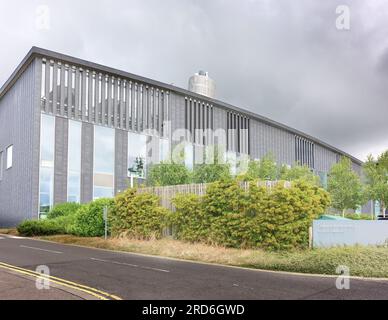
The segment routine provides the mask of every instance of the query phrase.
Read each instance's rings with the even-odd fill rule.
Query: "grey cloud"
[[[32,45],[37,45],[156,79],[182,87],[186,87],[189,76],[200,69],[206,69],[216,81],[218,98],[225,101],[256,112],[306,132],[363,159],[370,152],[376,152],[388,147],[388,134],[386,128],[388,92],[387,87],[388,63],[387,19],[388,5],[383,1],[316,1],[312,0],[296,1],[247,0],[243,1],[222,0],[202,1],[187,0],[109,1],[56,1],[46,1],[51,13],[51,30],[39,30],[35,28],[36,8],[42,1],[23,1],[3,2],[0,6],[0,34],[4,50],[0,50],[0,82],[4,82],[13,69]],[[335,27],[335,7],[344,4],[349,4],[351,12],[351,31],[338,31]]]

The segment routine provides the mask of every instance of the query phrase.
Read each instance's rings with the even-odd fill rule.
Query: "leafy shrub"
[[[73,214],[75,214],[77,210],[81,207],[81,204],[75,203],[63,203],[55,206],[49,211],[47,218],[50,219],[54,219],[58,217],[65,216]]]
[[[303,180],[308,182],[312,184],[319,185],[320,183],[320,179],[318,175],[314,174],[311,170],[307,165],[302,165],[296,164],[290,168],[286,166],[282,166],[280,172],[280,180],[292,181],[299,180]]]
[[[50,220],[53,221],[54,221],[60,225],[61,225],[64,230],[64,233],[67,234],[74,234],[75,227],[76,221],[76,216],[77,210],[76,212],[53,219]]]
[[[217,163],[213,164],[200,164],[194,166],[192,181],[194,183],[210,183],[218,181],[227,181],[231,180],[230,165],[228,164],[220,164]]]
[[[37,236],[44,236],[60,234],[64,234],[65,230],[61,224],[54,220],[29,220],[25,221],[18,225],[17,229],[18,233],[22,236],[30,237]]]
[[[278,169],[275,158],[271,153],[264,156],[261,160],[257,160],[249,161],[248,165],[248,169],[246,173],[239,177],[238,178],[245,181],[251,181],[259,179],[264,180],[270,180],[275,181],[278,177]]]
[[[177,185],[186,184],[190,183],[191,179],[191,174],[184,164],[168,163],[161,163],[159,164],[155,164],[150,167],[148,174],[147,180],[147,184],[151,186],[162,186]]]
[[[104,199],[99,199],[92,202],[79,208],[75,215],[73,222],[74,226],[71,226],[71,233],[72,233],[78,236],[87,237],[99,237],[104,235],[105,227],[103,216],[103,210],[106,205],[111,213],[113,206],[113,199],[106,199],[102,198]]]
[[[301,180],[293,183],[291,188],[285,188],[283,184],[279,184],[271,190],[267,190],[262,197],[263,190],[255,186],[251,186],[250,191],[251,195],[257,193],[260,195],[261,200],[252,202],[250,210],[255,212],[257,222],[260,226],[262,235],[261,246],[270,249],[289,249],[306,247],[308,243],[308,230],[313,220],[323,213],[330,203],[330,199],[328,194],[325,190]]]
[[[254,182],[250,183],[248,191],[244,191],[237,182],[217,182],[210,185],[205,196],[201,197],[190,195],[178,195],[173,201],[176,207],[176,212],[171,214],[176,231],[177,238],[182,240],[197,241],[233,247],[259,247],[278,250],[283,249],[301,248],[308,246],[308,230],[313,220],[323,213],[330,203],[329,195],[326,191],[305,181],[294,181],[291,188],[286,188],[280,183],[272,189],[257,186]]]
[[[115,205],[110,216],[110,222],[112,234],[114,236],[126,235],[133,238],[142,239],[161,238],[163,233],[163,227],[165,227],[167,222],[168,210],[165,209],[159,206],[160,199],[154,195],[145,193],[143,194],[137,194],[137,190],[133,189],[129,189],[115,198]]]
[[[170,221],[174,228],[174,234],[177,239],[193,242],[197,242],[202,241],[207,242],[209,235],[208,231],[211,224],[211,217],[204,212],[202,204],[202,197],[192,194],[177,194],[172,201],[175,206],[176,211],[170,214]]]

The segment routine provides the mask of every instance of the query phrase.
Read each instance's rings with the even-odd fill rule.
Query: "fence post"
[[[313,228],[311,225],[309,228],[309,248],[312,249],[313,249]]]

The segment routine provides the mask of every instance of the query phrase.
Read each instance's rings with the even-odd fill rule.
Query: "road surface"
[[[51,275],[106,292],[124,299],[145,300],[173,299],[202,300],[217,299],[228,300],[235,299],[239,300],[274,299],[388,299],[388,281],[371,281],[350,279],[350,290],[338,290],[335,285],[336,279],[329,277],[302,276],[298,275],[260,271],[189,262],[125,253],[119,253],[95,249],[91,249],[5,235],[0,235],[0,262],[32,270],[39,266],[44,265],[49,267]]]

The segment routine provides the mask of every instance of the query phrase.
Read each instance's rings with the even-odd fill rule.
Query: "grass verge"
[[[0,229],[0,234],[9,235],[17,236],[18,234],[18,233],[16,229]]]
[[[346,266],[350,269],[351,276],[370,277],[388,277],[388,248],[380,247],[344,247],[288,252],[269,252],[261,250],[244,250],[210,246],[199,244],[194,244],[168,239],[149,241],[134,240],[125,238],[104,240],[100,238],[83,238],[67,235],[39,237],[43,239],[66,244],[72,244],[104,249],[153,255],[227,265],[268,270],[331,275],[335,275],[337,267],[341,265]]]

